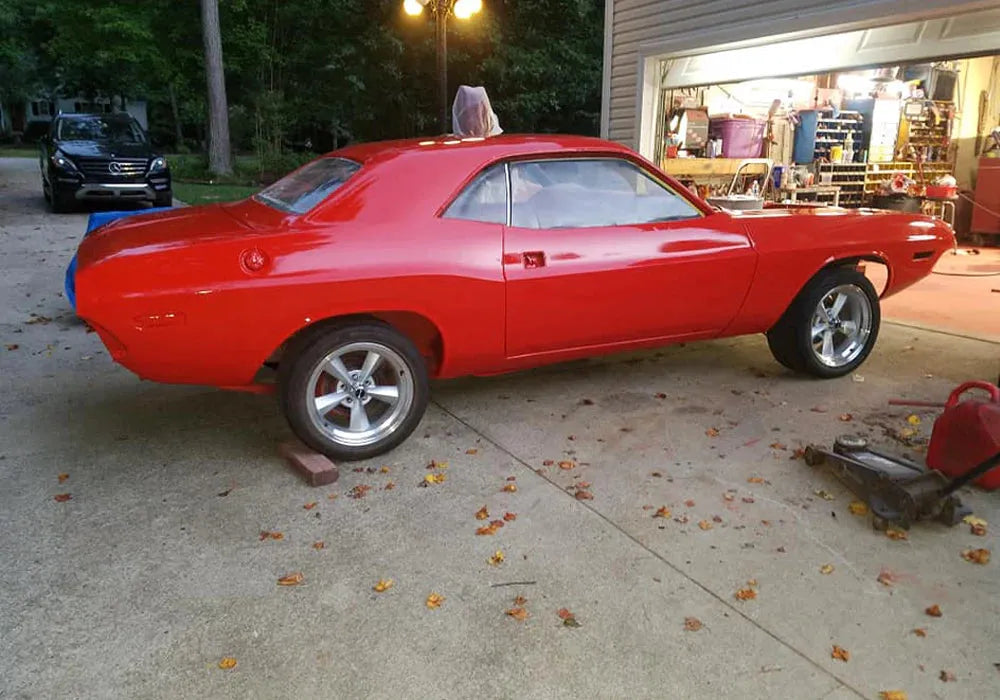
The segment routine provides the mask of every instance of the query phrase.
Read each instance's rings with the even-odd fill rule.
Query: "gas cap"
[[[243,251],[240,256],[240,262],[242,267],[249,272],[257,272],[263,269],[267,263],[267,257],[265,253],[258,248],[252,248]]]

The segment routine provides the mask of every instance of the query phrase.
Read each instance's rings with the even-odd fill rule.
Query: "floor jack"
[[[1000,389],[990,384],[976,382],[964,384],[954,391],[943,406],[945,410],[935,423],[928,451],[928,461],[935,469],[929,469],[909,460],[871,448],[863,437],[843,436],[837,439],[832,450],[816,446],[806,447],[805,460],[809,466],[829,465],[844,484],[869,505],[874,517],[873,524],[877,530],[891,526],[907,529],[917,520],[936,520],[952,526],[971,513],[956,494],[958,490],[974,481],[988,488],[996,488],[1000,471],[1000,445]],[[990,391],[991,401],[958,401],[959,396],[972,387]],[[896,405],[919,403],[894,401]]]

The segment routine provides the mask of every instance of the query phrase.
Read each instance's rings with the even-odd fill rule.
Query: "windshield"
[[[126,143],[143,143],[145,139],[142,131],[138,124],[132,120],[100,117],[87,117],[72,119],[61,119],[59,123],[57,138],[61,140],[105,140]]]
[[[316,206],[342,185],[361,167],[358,163],[342,158],[330,157],[316,160],[279,180],[254,196],[259,201],[281,210],[298,214],[304,214]]]

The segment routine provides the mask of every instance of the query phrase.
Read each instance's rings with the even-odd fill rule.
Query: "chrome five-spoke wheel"
[[[390,450],[404,440],[420,421],[428,400],[427,370],[422,357],[410,340],[387,325],[373,322],[332,328],[292,344],[281,361],[281,395],[285,413],[294,432],[306,444],[335,459],[354,460],[376,456]]]
[[[835,287],[820,300],[812,319],[812,346],[818,360],[823,364],[830,367],[840,367],[851,363],[865,350],[872,327],[872,305],[866,293],[858,286],[849,283]]]

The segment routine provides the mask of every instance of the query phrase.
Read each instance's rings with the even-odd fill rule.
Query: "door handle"
[[[524,268],[533,268],[544,267],[546,263],[545,260],[545,254],[541,251],[529,251],[522,254]]]

